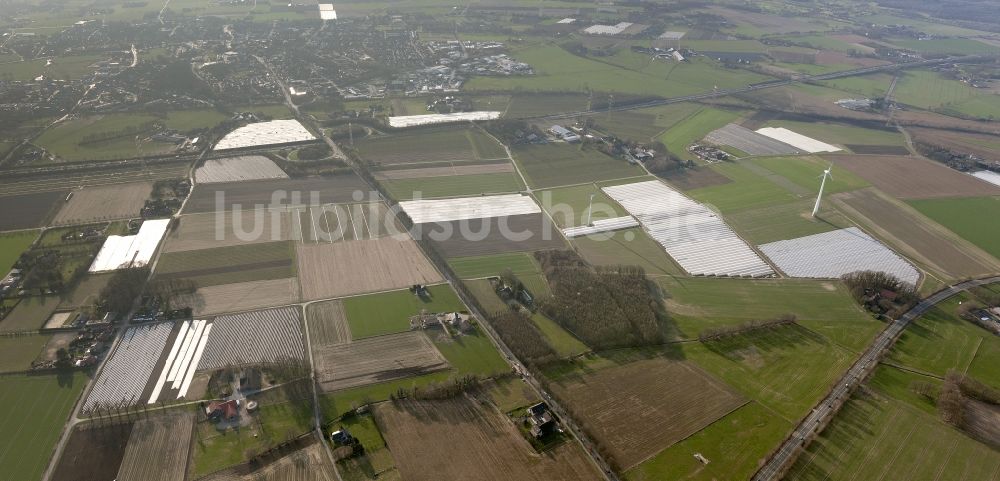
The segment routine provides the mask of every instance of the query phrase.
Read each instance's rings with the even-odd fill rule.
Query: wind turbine
[[[820,176],[822,180],[818,195],[812,213],[812,217],[816,217],[819,210],[820,204],[824,189],[827,178],[832,179],[832,163],[831,166],[824,170],[823,174]]]

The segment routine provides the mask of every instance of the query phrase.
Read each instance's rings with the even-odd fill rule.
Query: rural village
[[[7,0],[0,5],[0,427],[0,478],[25,481],[742,480],[1000,480],[1000,7],[995,0],[670,1],[650,0],[348,0],[342,3],[259,0]]]

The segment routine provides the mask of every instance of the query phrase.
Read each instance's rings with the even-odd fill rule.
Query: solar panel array
[[[791,277],[814,278],[836,278],[852,272],[868,270],[886,272],[914,285],[919,281],[920,273],[916,268],[882,243],[855,227],[851,227],[830,232],[770,243],[759,246],[760,250],[773,261],[777,267]]]
[[[103,405],[117,405],[124,400],[128,404],[137,404],[141,395],[166,344],[173,326],[172,321],[148,325],[131,327],[125,332],[122,339],[104,366],[89,395],[84,406],[85,411],[93,408],[99,403]]]
[[[636,217],[651,237],[663,246],[685,271],[693,275],[718,276],[743,276],[756,277],[774,275],[773,270],[714,212],[659,181],[650,181],[602,188],[604,192],[619,203],[631,214]]]
[[[200,362],[197,366],[198,370],[218,369],[226,366],[275,361],[284,358],[304,359],[303,335],[299,307],[285,307],[217,317],[212,324],[212,330]]]
[[[474,219],[539,213],[541,210],[531,197],[519,194],[469,197],[433,200],[423,200],[405,201],[398,203],[415,224],[434,222],[445,222]]]
[[[591,225],[579,226],[567,228],[562,230],[565,237],[570,238],[585,236],[600,233],[630,228],[639,226],[639,222],[634,218],[630,216],[612,218],[593,221]]]

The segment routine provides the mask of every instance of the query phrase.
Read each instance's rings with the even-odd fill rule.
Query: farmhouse
[[[213,401],[207,404],[205,408],[205,413],[207,418],[213,421],[226,421],[236,419],[239,415],[239,400],[232,399],[227,401]]]
[[[557,138],[563,140],[567,142],[576,142],[580,141],[580,136],[569,130],[559,125],[553,125],[548,131]]]
[[[526,409],[527,414],[526,421],[529,427],[529,432],[537,439],[545,436],[556,431],[558,427],[555,417],[548,409],[548,407],[544,402],[540,402]]]

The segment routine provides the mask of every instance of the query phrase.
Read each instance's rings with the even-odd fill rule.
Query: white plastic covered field
[[[445,114],[431,114],[388,117],[389,126],[398,128],[441,123],[464,121],[471,121],[490,120],[499,118],[503,112],[497,111],[477,111],[473,112],[461,112]]]
[[[782,142],[798,149],[809,153],[832,152],[842,151],[842,149],[784,128],[766,127],[755,131],[760,134]]]
[[[206,184],[272,179],[285,179],[289,176],[269,158],[258,155],[238,156],[207,160],[204,164],[195,170],[195,179],[197,183]]]
[[[311,133],[296,120],[271,120],[273,121],[253,123],[238,128],[223,137],[215,146],[215,151],[258,146],[315,140],[315,136]]]
[[[144,221],[137,234],[130,236],[108,236],[94,260],[89,269],[90,272],[99,272],[110,271],[131,266],[144,266],[150,261],[165,233],[171,219],[157,219]]]
[[[149,325],[131,327],[127,329],[118,345],[105,365],[86,400],[83,410],[88,410],[100,405],[117,405],[123,402],[130,405],[141,403],[140,397],[165,346],[173,326],[171,321]]]
[[[651,237],[663,246],[682,268],[692,275],[721,276],[747,276],[756,277],[773,275],[773,271],[717,214],[659,181],[644,182],[601,188],[605,193],[618,202],[631,214],[636,217]]]
[[[978,171],[970,174],[978,178],[995,185],[1000,186],[1000,173],[989,171],[983,170],[985,171]]]
[[[810,278],[836,278],[852,272],[868,270],[885,272],[893,275],[906,282],[916,285],[920,277],[919,271],[907,261],[879,241],[854,226],[844,229],[761,245],[760,250],[782,271],[791,277]]]
[[[541,209],[529,196],[518,194],[505,194],[507,195],[484,196],[431,200],[417,200],[400,202],[400,206],[409,216],[415,224],[441,222],[540,213]]]
[[[565,237],[570,238],[585,236],[600,233],[626,229],[639,226],[639,222],[634,218],[630,216],[620,217],[593,221],[591,225],[577,226],[564,229],[562,231]]]
[[[178,391],[177,399],[185,397],[192,381],[197,367],[203,354],[212,325],[203,320],[192,320],[183,322],[148,401],[151,405],[157,401],[163,389]]]

